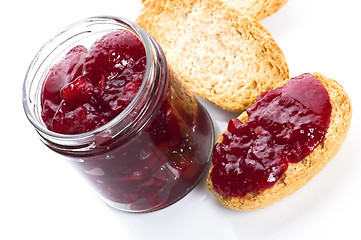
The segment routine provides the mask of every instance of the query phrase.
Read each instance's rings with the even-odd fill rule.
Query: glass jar
[[[107,204],[117,209],[132,212],[143,212],[156,210],[168,206],[181,198],[191,191],[208,168],[212,147],[214,143],[214,135],[212,122],[206,110],[189,91],[185,88],[167,64],[165,57],[160,47],[150,35],[137,25],[124,19],[109,17],[95,17],[83,20],[70,26],[48,41],[38,53],[31,64],[27,72],[23,88],[23,104],[26,115],[39,134],[43,143],[53,150],[66,157],[94,187]],[[146,53],[146,73],[139,91],[129,105],[118,115],[108,123],[92,131],[79,134],[60,134],[47,129],[41,115],[42,108],[41,103],[42,86],[50,68],[70,50],[77,45],[88,46],[101,36],[120,29],[130,31],[136,35],[144,45]]]

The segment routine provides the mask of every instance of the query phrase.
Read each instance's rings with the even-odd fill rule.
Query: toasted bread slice
[[[289,70],[283,53],[270,34],[262,25],[255,20],[230,7],[227,7],[221,0],[185,0],[181,1],[169,0],[146,0],[136,22],[153,36],[159,43],[165,53],[168,63],[181,80],[191,91],[225,109],[231,111],[240,112],[245,110],[255,99],[261,93],[272,88],[280,82],[286,82],[289,78]]]
[[[275,13],[276,12],[285,5],[288,1],[289,0],[221,0],[232,7],[236,8],[237,9],[246,15],[250,16],[257,20],[261,20]]]
[[[273,187],[269,188],[258,194],[248,194],[244,197],[232,197],[228,198],[220,195],[214,190],[210,176],[208,176],[207,181],[208,188],[212,191],[222,205],[229,208],[237,210],[251,210],[260,209],[270,205],[290,195],[303,186],[321,171],[331,160],[337,153],[345,139],[351,123],[352,110],[350,101],[347,94],[339,84],[334,80],[314,72],[313,76],[319,80],[325,87],[328,92],[332,109],[330,125],[326,134],[323,142],[316,147],[308,156],[298,163],[290,163],[286,171]],[[245,112],[239,116],[239,120],[243,122],[247,121],[247,113]],[[222,135],[218,137],[217,142],[222,142]]]

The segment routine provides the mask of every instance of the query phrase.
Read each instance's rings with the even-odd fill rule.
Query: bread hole
[[[281,70],[278,66],[276,69],[277,69],[277,74],[281,74]]]
[[[256,89],[257,87],[257,82],[255,80],[251,83],[251,87],[252,89]]]
[[[256,39],[253,33],[251,32],[249,32],[249,37],[250,35],[249,39],[252,40],[256,40]]]
[[[306,168],[310,168],[312,164],[311,163],[307,157],[305,158],[301,161],[301,164]]]
[[[273,69],[273,67],[272,63],[268,62],[267,61],[267,66],[269,69]]]
[[[285,181],[287,176],[286,174],[283,174],[281,178],[279,180],[280,183],[286,186],[287,186],[287,182]]]
[[[242,32],[237,29],[236,28],[237,33],[241,36],[243,35]]]

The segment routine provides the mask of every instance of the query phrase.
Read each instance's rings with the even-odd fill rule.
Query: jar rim
[[[150,46],[155,42],[146,31],[131,21],[124,18],[111,16],[96,16],[94,17],[90,17],[76,22],[70,25],[48,40],[37,53],[30,65],[26,73],[23,85],[22,94],[23,108],[28,119],[40,134],[45,135],[51,138],[71,140],[72,139],[85,139],[93,136],[107,129],[111,128],[121,121],[130,113],[137,103],[138,100],[144,92],[147,80],[151,75],[151,68],[152,60],[155,56]],[[90,26],[96,24],[102,24],[104,23],[108,23],[121,26],[133,32],[140,40],[144,45],[146,56],[146,71],[141,85],[136,95],[125,109],[114,118],[105,124],[93,130],[84,133],[76,134],[63,134],[52,131],[45,127],[34,114],[34,104],[30,98],[29,94],[29,89],[33,81],[33,77],[29,76],[31,71],[36,70],[37,72],[36,66],[37,62],[42,55],[44,49],[50,46],[56,38],[67,33],[73,28],[81,25]]]

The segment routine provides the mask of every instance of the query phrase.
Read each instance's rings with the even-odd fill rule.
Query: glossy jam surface
[[[180,89],[176,89],[177,85],[173,86],[172,82],[175,78],[168,74],[168,83],[165,91],[158,91],[163,95],[157,110],[139,131],[126,141],[111,140],[107,151],[81,157],[69,155],[71,162],[90,182],[105,199],[112,202],[111,205],[123,210],[140,212],[154,210],[164,207],[181,198],[193,188],[204,172],[208,165],[213,142],[212,124],[205,110],[197,102],[189,103],[188,98],[182,99],[172,94],[177,93],[184,97]],[[133,34],[126,31],[118,31],[106,35],[98,40],[87,49],[83,46],[76,46],[51,68],[44,82],[42,92],[42,117],[49,130],[65,134],[75,134],[87,132],[104,125],[124,110],[137,93],[145,75],[146,63],[144,46],[140,42]]]
[[[310,74],[304,74],[291,80],[283,87],[268,91],[258,97],[255,103],[247,110],[248,120],[243,124],[237,119],[233,119],[229,122],[227,130],[224,134],[222,142],[215,145],[213,151],[213,167],[211,177],[216,192],[227,197],[241,197],[251,192],[259,192],[274,185],[287,169],[289,164],[299,162],[317,147],[323,140],[328,128],[332,109],[327,91],[321,83]]]
[[[127,30],[119,31],[110,33],[97,40],[88,50],[82,46],[76,46],[69,51],[65,57],[51,68],[44,83],[42,95],[42,117],[48,129],[58,133],[67,134],[77,134],[87,132],[95,129],[105,124],[111,120],[126,108],[138,91],[144,77],[146,60],[144,46],[136,36]]]

